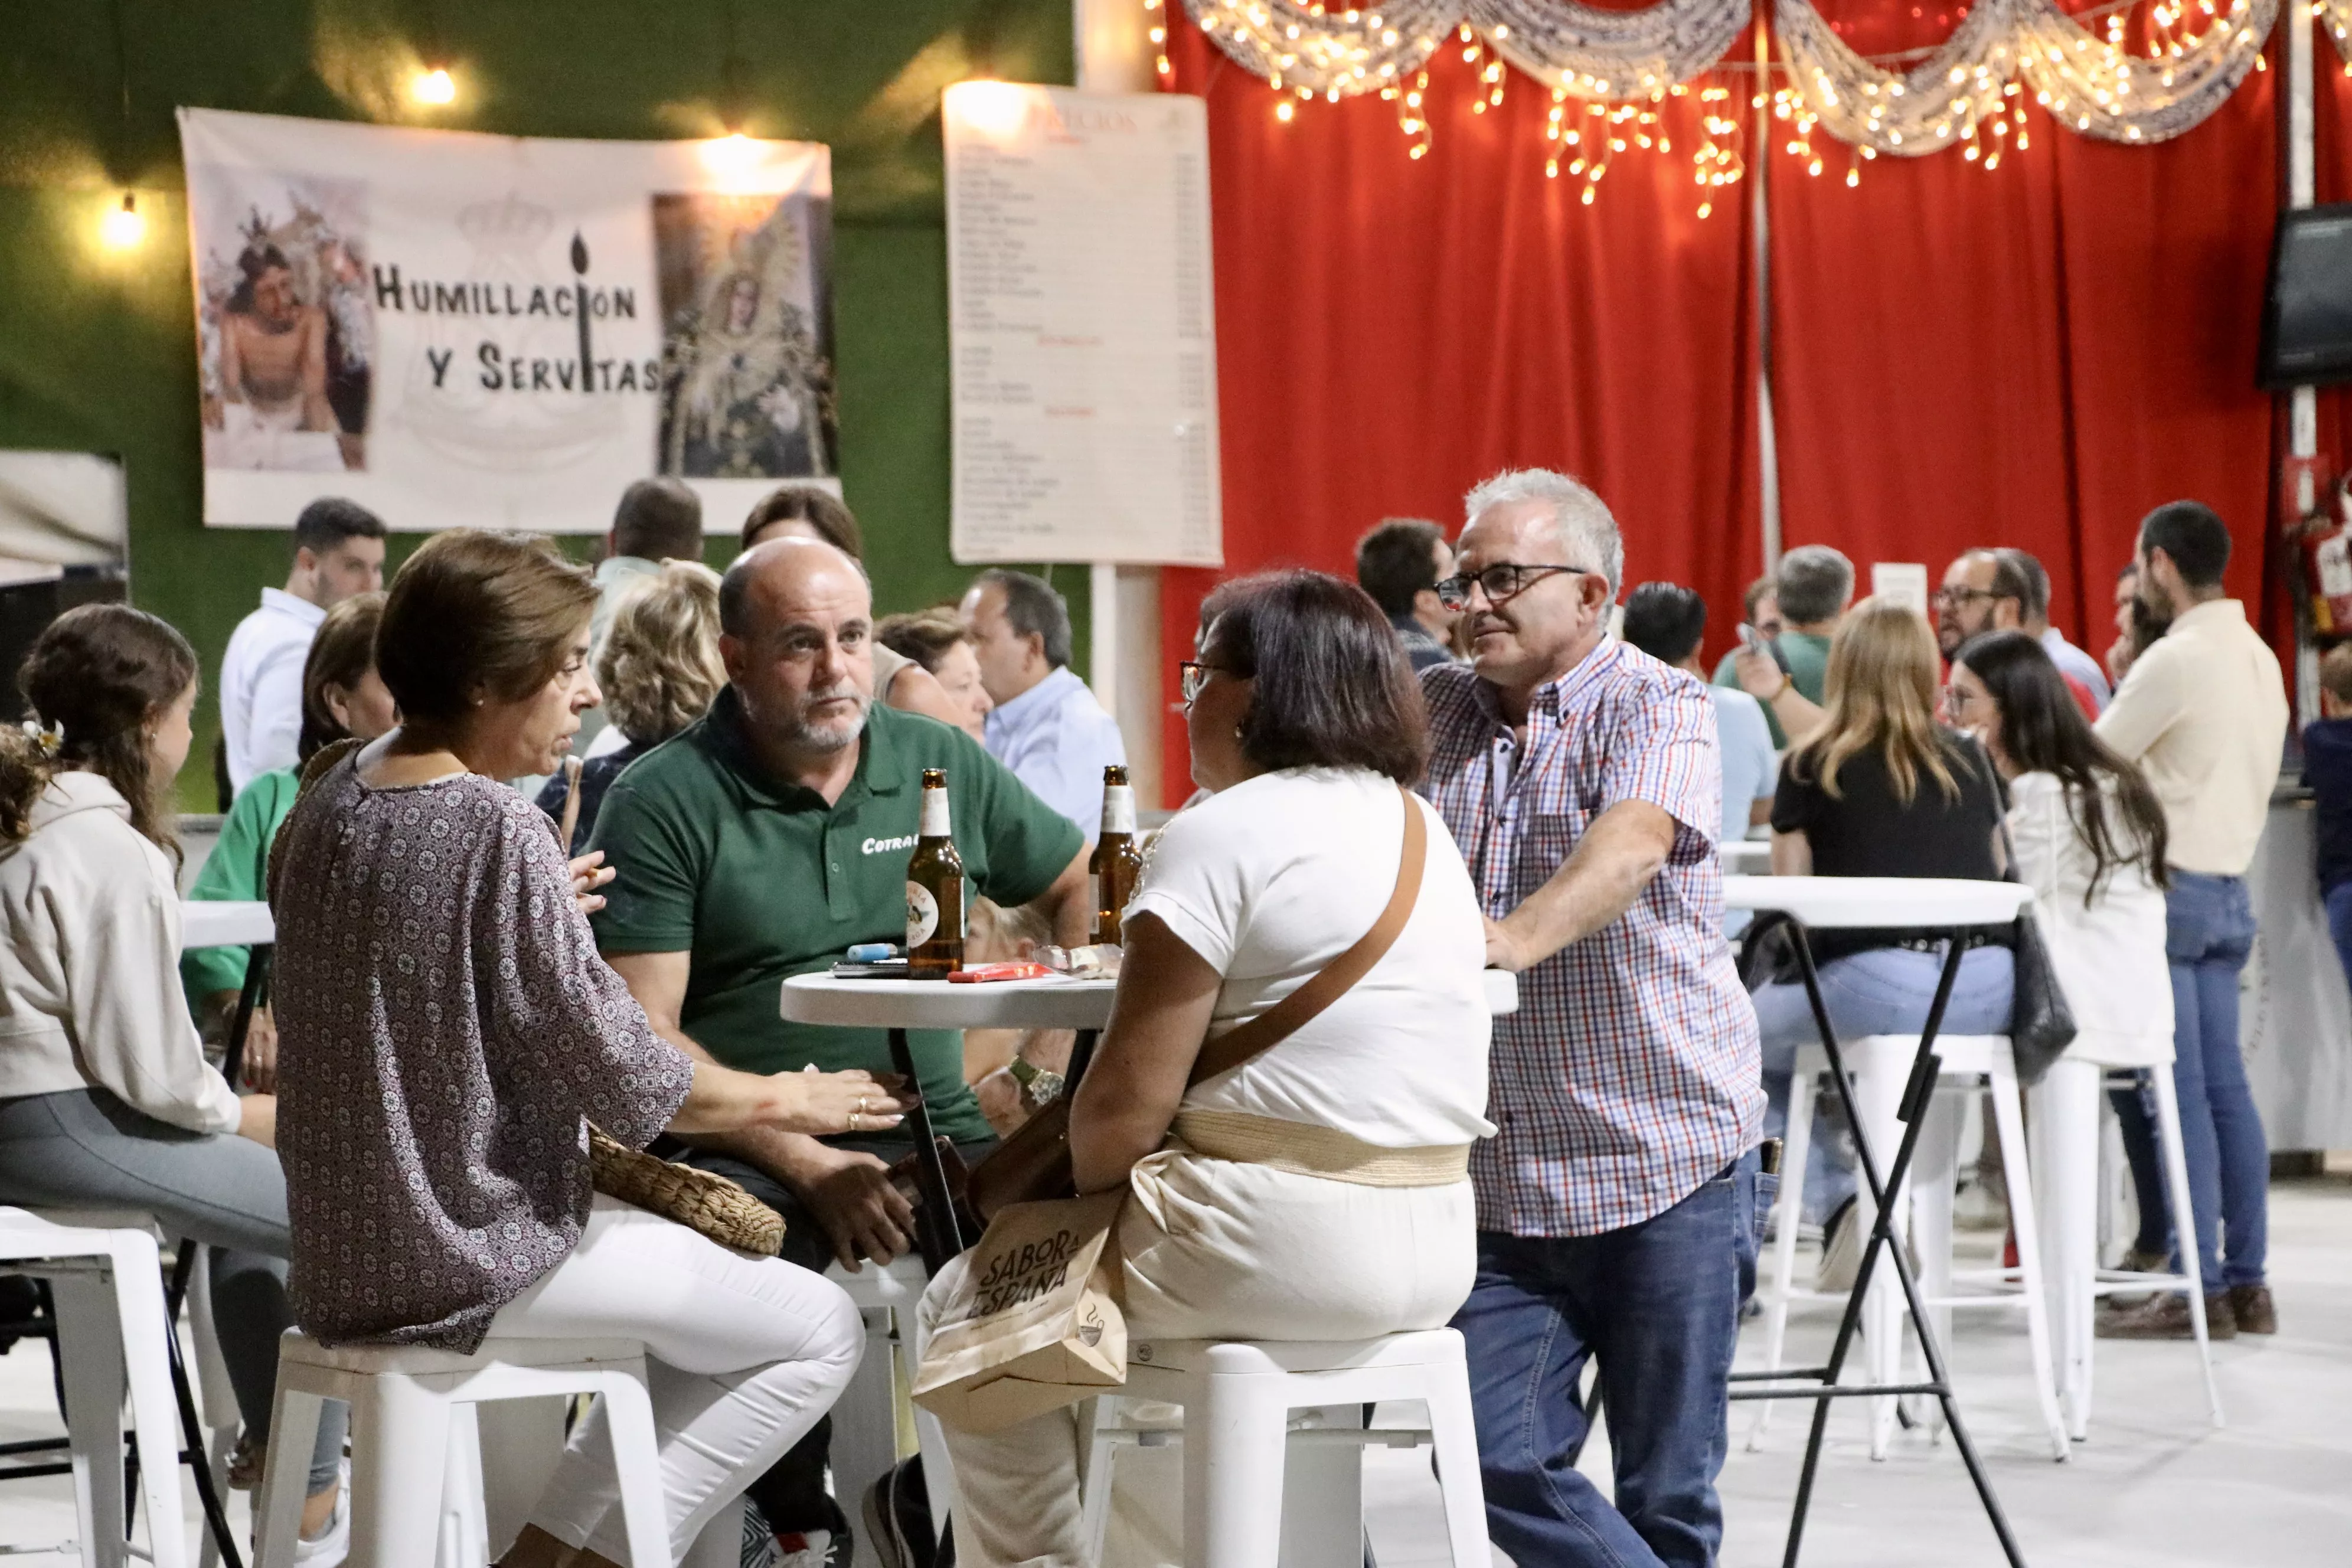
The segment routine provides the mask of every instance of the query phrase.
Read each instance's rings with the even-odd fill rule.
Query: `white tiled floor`
[[[2101,1342],[2093,1436],[2063,1466],[2047,1459],[2027,1391],[2022,1329],[1964,1317],[1952,1351],[1965,1410],[2030,1563],[2079,1568],[2208,1568],[2217,1564],[2311,1568],[2352,1561],[2352,1182],[2336,1180],[2281,1184],[2273,1190],[2271,1267],[2284,1332],[2216,1347],[2229,1428],[2210,1429],[2188,1345]],[[1899,1563],[1909,1568],[1996,1564],[2000,1555],[1951,1447],[1906,1433],[1884,1466],[1868,1461],[1858,1404],[1836,1415],[1802,1558],[1812,1568]],[[1724,1568],[1759,1568],[1779,1563],[1803,1436],[1802,1406],[1790,1405],[1777,1420],[1764,1453],[1744,1451],[1745,1410],[1736,1408],[1732,1451],[1721,1481],[1727,1522]],[[1370,1527],[1381,1568],[1423,1568],[1445,1560],[1427,1451],[1374,1450],[1367,1457]],[[68,1485],[61,1479],[0,1486],[0,1547],[39,1547],[73,1534]],[[0,1441],[56,1432],[45,1353],[23,1348],[0,1359]],[[1822,1307],[1792,1326],[1791,1352],[1824,1352],[1834,1319]],[[1595,1442],[1585,1465],[1605,1474],[1605,1443]],[[232,1506],[242,1531],[244,1499]]]

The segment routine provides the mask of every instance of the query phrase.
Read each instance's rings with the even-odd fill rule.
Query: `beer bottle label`
[[[1132,785],[1111,785],[1106,787],[1100,830],[1102,834],[1133,834],[1136,830],[1136,810]]]
[[[1099,874],[1089,872],[1087,878],[1087,908],[1092,910],[1098,911],[1102,909],[1101,895],[1101,879]]]
[[[931,890],[909,879],[907,885],[907,922],[906,947],[911,952],[937,933],[940,922],[940,910],[938,901]]]
[[[944,837],[950,836],[950,798],[947,790],[927,788],[922,793],[919,828],[919,835],[929,837]]]

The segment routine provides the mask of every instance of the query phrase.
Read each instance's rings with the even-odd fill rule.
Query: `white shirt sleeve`
[[[2008,823],[2016,858],[2017,879],[2032,889],[2038,900],[2046,905],[2057,896],[2063,854],[2073,833],[2063,786],[2053,775],[2038,773],[2021,775],[2011,784],[2012,803]]]
[[[2114,698],[2094,725],[2099,738],[2129,761],[2142,759],[2180,716],[2184,696],[2175,649],[2160,642],[2133,662]]]
[[[1221,975],[1228,973],[1242,939],[1244,915],[1261,880],[1262,869],[1254,872],[1252,858],[1237,853],[1233,837],[1219,831],[1218,813],[1199,807],[1172,818],[1155,840],[1144,876],[1126,911],[1129,919],[1144,912],[1157,916],[1174,934]]]
[[[308,643],[286,645],[271,652],[256,675],[251,692],[245,759],[250,776],[296,766],[302,722],[303,673],[308,655]]]
[[[69,997],[79,1064],[88,1078],[147,1116],[198,1132],[234,1132],[241,1121],[237,1098],[225,1078],[206,1061],[179,984],[179,901],[168,887],[158,887],[143,868],[112,879],[104,895],[79,910],[61,900],[49,900]]]

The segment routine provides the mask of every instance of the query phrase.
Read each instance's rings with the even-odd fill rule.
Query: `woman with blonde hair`
[[[1778,875],[2002,879],[1998,835],[2007,804],[1980,746],[1937,723],[1938,653],[1934,635],[1916,610],[1875,596],[1854,606],[1834,637],[1828,660],[1823,724],[1786,758],[1770,817],[1773,872]],[[1940,944],[1903,930],[1816,932],[1811,939],[1830,1021],[1842,1037],[1916,1033],[1924,1026],[1941,969]],[[1955,1035],[2007,1033],[2011,1022],[2013,985],[2011,941],[2005,931],[1969,936],[1942,1026]],[[1785,979],[1756,992],[1768,1100],[1767,1136],[1781,1135],[1797,1049],[1818,1035],[1803,985]],[[1818,1128],[1804,1192],[1807,1218],[1828,1217],[1832,1231],[1852,1200],[1854,1182]]]
[[[727,679],[719,654],[719,575],[699,563],[672,560],[623,598],[598,654],[594,671],[608,721],[626,742],[620,748],[586,757],[580,771],[581,807],[569,853],[590,841],[604,795],[614,780],[635,759],[685,729],[706,712]],[[568,779],[559,771],[541,791],[536,802],[553,820],[562,821],[569,792]]]

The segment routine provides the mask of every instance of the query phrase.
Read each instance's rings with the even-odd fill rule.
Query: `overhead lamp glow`
[[[698,152],[699,159],[706,168],[721,176],[734,176],[746,174],[761,162],[763,151],[759,144],[740,132],[731,132],[725,135],[701,142]]]
[[[134,195],[125,192],[120,205],[107,210],[101,224],[101,238],[108,249],[123,250],[138,247],[143,240],[146,230],[145,217],[137,210]]]
[[[453,102],[457,93],[454,80],[448,70],[438,66],[418,72],[412,83],[412,95],[421,103],[435,106],[443,106]]]
[[[991,80],[969,80],[953,84],[945,90],[944,111],[967,129],[993,140],[1015,135],[1025,123],[1037,90],[1016,83]]]

